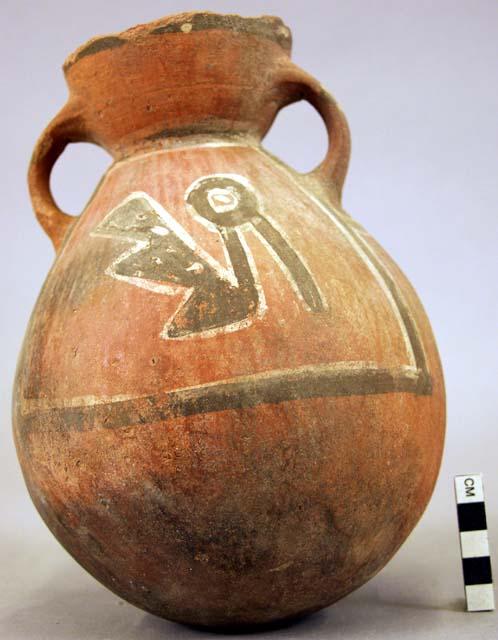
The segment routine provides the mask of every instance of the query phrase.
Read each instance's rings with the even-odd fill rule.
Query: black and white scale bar
[[[461,550],[466,598],[468,611],[489,611],[495,609],[494,595],[485,506],[482,478],[480,474],[455,476],[455,487]]]

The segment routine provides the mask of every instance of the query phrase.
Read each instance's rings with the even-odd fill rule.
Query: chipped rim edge
[[[265,15],[254,17],[241,16],[237,14],[227,14],[205,11],[195,11],[170,15],[151,22],[137,25],[123,31],[93,37],[80,46],[67,57],[63,65],[64,72],[68,71],[77,62],[83,58],[105,50],[119,47],[133,41],[138,42],[150,36],[165,34],[179,33],[188,34],[194,31],[217,29],[231,30],[237,33],[260,36],[272,40],[289,53],[292,46],[292,33],[280,17]]]

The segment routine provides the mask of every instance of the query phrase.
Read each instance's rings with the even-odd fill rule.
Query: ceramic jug
[[[444,392],[440,363],[427,317],[409,282],[385,252],[341,207],[341,192],[349,160],[350,140],[346,119],[332,96],[313,78],[290,61],[291,33],[279,18],[192,13],[176,15],[120,33],[92,39],[69,56],[64,66],[70,98],[39,139],[28,172],[34,212],[55,246],[56,258],[34,310],[19,362],[14,401],[14,431],[18,455],[30,495],[45,522],[69,553],[89,572],[120,597],[158,616],[195,625],[230,627],[283,620],[320,609],[351,592],[381,569],[410,533],[430,498],[440,464],[444,429]],[[303,176],[264,150],[262,140],[280,109],[303,98],[322,116],[330,138],[327,156],[316,169]],[[48,187],[52,167],[68,143],[88,141],[104,147],[115,159],[79,217],[60,211]]]

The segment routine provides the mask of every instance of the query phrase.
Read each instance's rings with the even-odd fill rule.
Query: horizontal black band
[[[484,502],[475,502],[471,503],[457,504],[459,528],[460,532],[474,531],[487,529],[485,506]]]
[[[466,586],[481,584],[488,584],[492,583],[492,574],[490,556],[484,556],[486,557],[467,558],[463,559],[463,564],[464,582]]]
[[[325,365],[257,374],[239,379],[230,380],[133,399],[111,401],[101,404],[72,406],[35,411],[23,419],[23,428],[27,433],[33,429],[53,429],[61,432],[71,430],[84,431],[99,427],[118,428],[131,425],[164,422],[171,418],[226,410],[251,408],[265,403],[272,404],[295,400],[319,397],[340,397],[356,395],[370,395],[388,393],[413,393],[419,395],[431,394],[431,379],[422,372],[409,370],[405,367],[386,369],[363,365],[356,368],[338,368],[331,365]]]

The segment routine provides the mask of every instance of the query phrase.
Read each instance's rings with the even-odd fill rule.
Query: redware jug
[[[413,289],[387,254],[341,207],[341,192],[350,154],[349,132],[343,112],[320,84],[290,61],[291,33],[279,18],[191,13],[173,16],[120,33],[93,39],[70,55],[64,67],[70,90],[68,102],[46,129],[35,148],[29,172],[30,192],[38,219],[54,243],[57,256],[34,310],[19,362],[14,401],[14,431],[19,458],[32,500],[50,529],[72,556],[97,579],[127,601],[165,618],[198,625],[227,627],[283,620],[328,606],[369,579],[390,559],[417,522],[431,494],[440,463],[444,430],[444,391],[440,365],[429,323]],[[329,150],[324,160],[312,173],[301,175],[265,151],[260,143],[281,107],[304,98],[321,113],[329,134]],[[78,218],[60,212],[49,190],[50,171],[67,143],[91,141],[109,150],[115,160]]]

